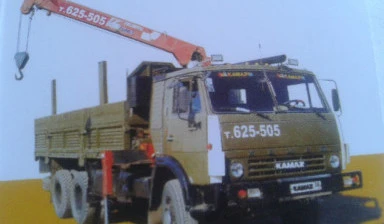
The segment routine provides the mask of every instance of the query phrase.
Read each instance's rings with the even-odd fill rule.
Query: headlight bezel
[[[244,165],[240,162],[232,162],[230,166],[229,172],[230,170],[230,176],[233,178],[237,179],[241,178],[244,174]]]
[[[341,163],[340,158],[338,155],[332,154],[329,158],[329,166],[334,169],[340,168]]]

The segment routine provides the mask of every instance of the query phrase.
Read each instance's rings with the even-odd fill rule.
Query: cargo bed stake
[[[100,100],[100,105],[107,104],[108,102],[108,97],[107,78],[107,63],[106,61],[102,61],[100,62],[99,63],[99,82]]]
[[[54,78],[52,81],[52,94],[51,92],[52,96],[51,94],[52,100],[52,115],[56,115],[57,113],[57,108],[56,93],[56,81]]]

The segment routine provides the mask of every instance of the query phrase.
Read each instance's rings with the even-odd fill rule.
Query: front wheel
[[[162,210],[162,224],[177,224],[181,223],[186,224],[197,224],[198,222],[191,217],[189,213],[185,209],[185,204],[182,190],[179,181],[176,179],[167,182],[164,187],[161,206]]]

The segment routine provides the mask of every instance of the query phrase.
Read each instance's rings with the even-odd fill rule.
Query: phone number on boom
[[[101,25],[105,25],[106,23],[107,18],[104,16],[100,15],[96,13],[91,12],[87,12],[86,10],[71,6],[66,7],[68,8],[62,7],[60,7],[59,11],[68,15],[79,18],[80,19],[85,19],[89,22],[96,23],[94,24]]]

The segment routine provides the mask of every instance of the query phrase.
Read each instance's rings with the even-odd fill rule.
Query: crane
[[[135,40],[173,54],[176,59],[181,66],[186,68],[190,61],[202,62],[203,65],[210,65],[210,60],[206,55],[204,48],[151,29],[124,19],[113,16],[108,14],[70,1],[62,0],[24,0],[20,10],[24,14],[29,14],[33,11],[34,7],[46,10],[50,13],[58,14],[90,25],[105,30],[112,32],[127,38]],[[20,54],[17,60],[15,55],[15,58],[19,70],[24,67],[26,60],[20,60]],[[26,55],[22,55],[23,59],[25,59]]]

